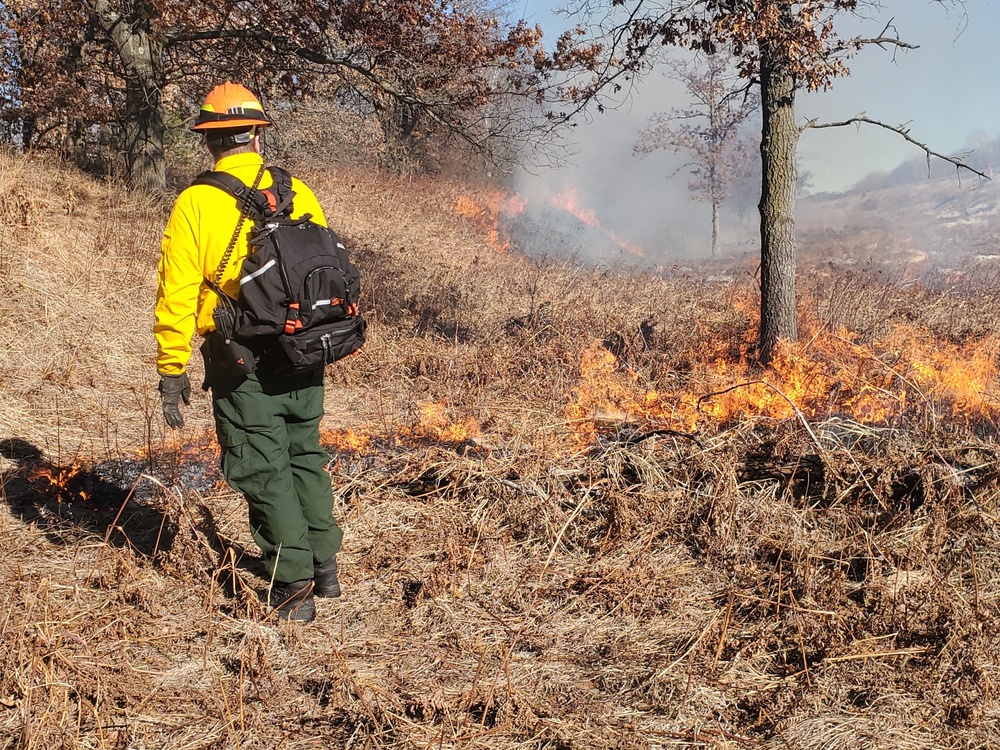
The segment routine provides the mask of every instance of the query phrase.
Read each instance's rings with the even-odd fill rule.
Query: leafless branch
[[[876,45],[884,49],[886,45],[891,45],[899,48],[908,49],[918,49],[919,45],[912,44],[895,37],[880,36],[872,38],[859,38],[851,40],[851,44],[859,47],[867,45]]]
[[[815,120],[811,120],[805,123],[801,129],[813,128],[818,129],[840,127],[851,125],[870,124],[890,131],[900,135],[903,139],[924,151],[927,157],[929,171],[931,157],[937,158],[947,162],[953,164],[958,172],[964,169],[983,179],[990,180],[989,176],[965,163],[961,158],[944,155],[932,149],[926,144],[916,140],[910,135],[909,130],[905,125],[892,125],[873,119],[861,114],[840,122],[820,123]]]
[[[875,44],[884,49],[886,45],[893,45],[900,48],[909,49],[915,49],[919,46],[902,41],[895,33],[896,30],[893,24],[894,18],[891,18],[877,37],[867,39],[863,38],[850,39],[848,43],[859,48],[866,45]],[[885,34],[891,29],[894,35],[888,36]]]
[[[890,19],[878,35],[870,38],[858,37],[846,39],[832,47],[831,54],[836,55],[855,52],[866,46],[874,45],[884,49],[888,47],[893,47],[893,61],[895,61],[895,53],[900,49],[910,50],[919,48],[919,46],[900,39],[893,24],[894,19]]]

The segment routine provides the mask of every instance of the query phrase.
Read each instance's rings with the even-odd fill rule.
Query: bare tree
[[[716,258],[720,249],[721,209],[729,194],[729,188],[734,176],[745,169],[749,159],[746,141],[740,137],[742,127],[758,108],[759,102],[754,92],[748,90],[746,83],[731,68],[722,54],[700,56],[695,61],[673,60],[664,63],[668,76],[682,83],[691,99],[690,106],[653,115],[635,147],[636,153],[647,154],[660,149],[667,149],[688,154],[692,160],[677,171],[687,169],[691,179],[687,185],[695,199],[708,203],[711,208],[712,235],[711,256]]]
[[[767,364],[779,339],[796,340],[794,212],[797,144],[803,129],[857,123],[871,124],[894,131],[931,156],[942,156],[913,138],[905,127],[888,125],[861,115],[836,123],[796,123],[795,103],[798,90],[828,90],[837,77],[849,74],[847,59],[872,44],[885,49],[915,49],[913,45],[900,39],[891,23],[874,36],[840,37],[836,32],[840,15],[860,15],[865,6],[877,6],[876,0],[710,0],[605,0],[578,4],[582,28],[598,29],[581,44],[574,31],[563,35],[564,46],[580,45],[582,52],[600,59],[590,67],[594,74],[589,84],[575,88],[575,100],[580,107],[602,100],[656,64],[657,51],[667,44],[709,53],[726,51],[736,59],[742,77],[759,88],[762,118],[760,147],[761,163],[760,225],[761,247],[761,316],[756,355]],[[984,174],[958,159],[946,157],[952,164],[985,178]],[[933,0],[944,6],[961,5],[961,0]]]

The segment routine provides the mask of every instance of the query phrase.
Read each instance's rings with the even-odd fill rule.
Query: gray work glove
[[[165,422],[173,430],[184,426],[184,420],[179,409],[179,399],[183,399],[184,405],[189,405],[191,389],[190,382],[186,373],[175,376],[161,375],[158,389],[161,395],[162,407]]]

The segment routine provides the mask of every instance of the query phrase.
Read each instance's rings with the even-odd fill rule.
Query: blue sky
[[[800,95],[798,102],[800,121],[814,117],[824,120],[837,120],[861,113],[894,125],[908,123],[913,137],[939,151],[956,154],[979,133],[995,136],[1000,130],[1000,0],[966,0],[963,7],[948,9],[931,0],[884,0],[866,13],[871,19],[863,21],[842,15],[841,36],[878,34],[891,18],[903,40],[920,45],[920,49],[894,52],[870,47],[850,62],[852,76],[836,80],[832,91]],[[801,167],[812,171],[815,190],[838,190],[848,187],[869,172],[888,169],[920,153],[897,135],[870,128],[858,130],[851,128],[807,132],[800,143]],[[636,131],[643,126],[650,111],[664,111],[684,104],[655,71],[642,82],[626,109],[635,117],[614,116],[622,138],[634,119]],[[553,12],[567,3],[554,0],[524,0],[512,12],[542,26],[550,42],[567,23]],[[582,144],[591,149],[584,125],[579,128]],[[599,148],[608,143],[602,136],[593,146]]]

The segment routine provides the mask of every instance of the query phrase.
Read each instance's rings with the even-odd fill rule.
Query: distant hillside
[[[887,173],[873,173],[842,194],[818,194],[799,200],[797,218],[801,251],[811,257],[849,263],[870,261],[941,269],[974,262],[1000,260],[1000,184],[979,178],[964,170],[957,175],[955,167],[939,160],[932,161],[929,173],[924,157],[917,157]],[[992,165],[1000,160],[1000,139],[977,147],[968,162],[988,174],[992,174]]]
[[[956,171],[954,166],[940,159],[932,159],[929,164],[923,153],[915,152],[915,156],[892,170],[869,173],[844,194],[858,194],[889,188],[922,183],[941,178],[954,178]],[[962,152],[952,155],[965,161],[972,167],[992,176],[994,165],[1000,164],[1000,137],[995,138],[983,138],[974,143],[969,144]]]

